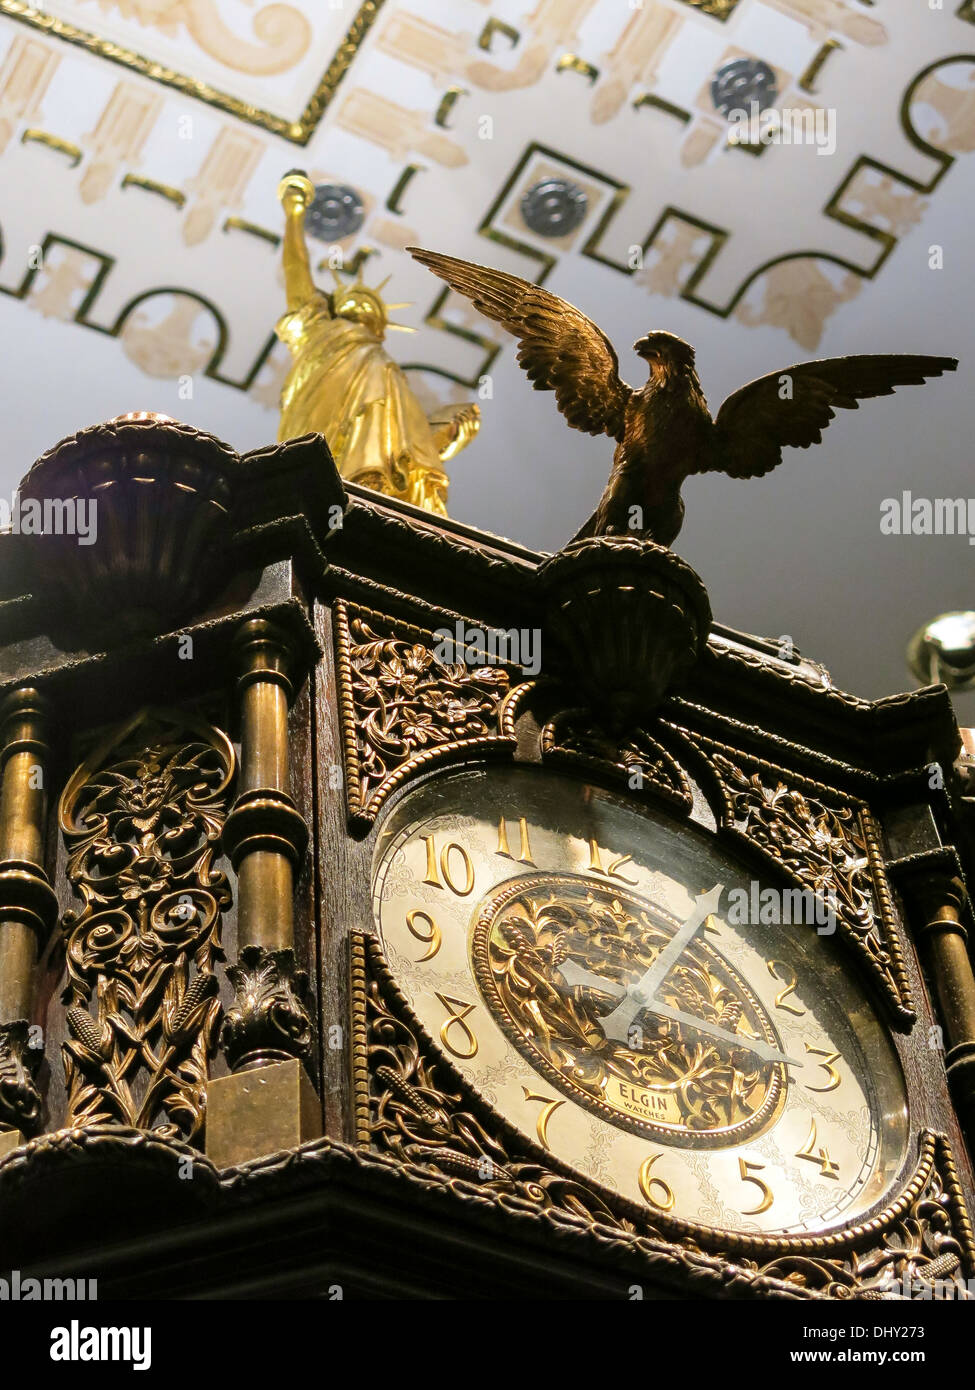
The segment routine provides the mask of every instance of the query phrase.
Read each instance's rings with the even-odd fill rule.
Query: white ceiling
[[[516,366],[510,342],[452,299],[445,320],[486,338],[481,347],[426,321],[442,287],[400,249],[411,240],[535,278],[551,256],[547,286],[589,312],[618,344],[622,372],[636,385],[643,374],[628,344],[650,328],[668,328],[692,341],[712,408],[748,378],[810,357],[872,351],[946,352],[962,359],[958,374],[865,406],[834,423],[820,449],[790,453],[776,474],[750,482],[694,477],[686,485],[687,523],[675,546],[702,574],[721,622],[765,635],[788,634],[849,690],[875,697],[909,685],[902,648],[917,625],[945,609],[975,606],[967,538],[881,535],[881,501],[904,490],[934,498],[975,493],[968,423],[975,351],[969,256],[975,161],[975,14],[955,0],[934,11],[919,0],[713,0],[724,21],[683,0],[494,0],[385,0],[305,145],[277,133],[299,120],[360,6],[288,0],[289,22],[269,27],[246,0],[201,0],[192,10],[160,0],[140,23],[125,0],[40,0],[59,33],[0,17],[0,329],[4,340],[2,489],[8,494],[36,455],[77,427],[133,409],[157,409],[212,431],[244,450],[276,436],[275,398],[287,357],[278,347],[246,391],[205,374],[218,337],[212,316],[177,290],[202,296],[224,316],[227,342],[217,373],[244,384],[284,306],[275,246],[252,230],[281,231],[276,182],[290,166],[358,190],[365,224],[342,248],[372,247],[365,278],[393,275],[386,294],[415,303],[396,317],[421,329],[390,340],[399,357],[476,381],[491,343],[500,343],[480,438],[452,464],[451,515],[541,549],[557,548],[590,512],[607,473],[612,446],[567,430],[548,396],[534,394]],[[740,54],[762,59],[777,73],[780,107],[816,103],[835,115],[836,151],[772,145],[759,158],[728,146],[708,89],[714,69]],[[552,174],[584,188],[588,214],[574,234],[554,239],[534,235],[517,210],[522,191]],[[99,40],[172,69],[168,85],[99,54]],[[423,398],[469,399],[472,390],[428,371],[413,374]],[[642,244],[668,208],[674,210],[635,274],[626,273],[629,248]],[[687,283],[714,238],[699,223],[727,234],[709,269]],[[809,96],[798,81],[825,43],[831,45]],[[643,102],[647,94],[686,111],[687,121]],[[960,717],[975,724],[975,694],[958,700]],[[49,238],[43,265],[31,274],[31,250]],[[933,245],[943,247],[944,269],[928,268]]]

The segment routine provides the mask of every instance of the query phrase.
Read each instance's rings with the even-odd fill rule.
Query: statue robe
[[[295,360],[282,389],[280,440],[315,431],[323,433],[343,477],[385,493],[403,497],[444,515],[447,481],[431,424],[397,363],[387,353],[380,338],[364,324],[342,317],[332,317],[326,296],[320,295],[284,315],[275,326],[278,337],[289,346]]]

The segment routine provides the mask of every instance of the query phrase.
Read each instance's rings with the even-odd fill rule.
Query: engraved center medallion
[[[679,924],[634,892],[602,887],[575,875],[548,873],[501,884],[483,903],[471,940],[473,967],[482,995],[510,1039],[527,1059],[573,1099],[631,1132],[702,1146],[736,1145],[766,1130],[778,1115],[787,1081],[782,1063],[763,1060],[748,1048],[755,1041],[778,1050],[779,1039],[762,1005],[733,967],[702,936],[689,946],[649,1000],[642,996],[638,982],[673,938]],[[691,1016],[703,1025],[699,1028],[683,1020]]]

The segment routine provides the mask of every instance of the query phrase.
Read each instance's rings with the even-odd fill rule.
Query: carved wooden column
[[[241,714],[241,770],[239,795],[225,824],[223,838],[238,878],[238,961],[227,970],[236,995],[223,1024],[221,1042],[233,1075],[211,1083],[208,1100],[207,1153],[221,1167],[298,1144],[320,1132],[319,1105],[305,1070],[314,1042],[306,973],[298,969],[294,948],[293,896],[295,871],[305,852],[309,831],[289,792],[288,707],[293,694],[291,675],[295,653],[286,632],[263,618],[245,622],[234,640],[239,666],[238,690]]]
[[[43,868],[49,751],[46,741],[47,710],[44,700],[34,688],[23,687],[12,692],[0,707],[0,1154],[40,1128],[43,1104],[34,1079],[44,1048],[31,1046],[30,1027],[34,990],[34,975],[39,947],[57,916],[57,901]]]
[[[936,996],[945,1030],[945,1066],[953,1097],[970,1152],[975,1155],[975,976],[968,950],[967,931],[961,917],[965,901],[965,889],[960,879],[942,871],[914,876],[904,884],[904,891],[915,907],[916,916],[915,933],[930,982]]]

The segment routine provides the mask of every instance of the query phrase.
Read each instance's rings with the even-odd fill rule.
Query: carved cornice
[[[951,1281],[962,1298],[969,1296],[964,1282],[975,1273],[975,1239],[947,1137],[927,1130],[920,1133],[917,1164],[897,1196],[873,1218],[822,1236],[759,1236],[708,1229],[655,1213],[652,1220],[634,1203],[589,1184],[511,1128],[464,1080],[432,1042],[398,988],[376,939],[355,933],[352,940],[352,995],[357,1012],[353,1027],[357,1135],[413,1175],[440,1176],[461,1201],[490,1200],[507,1213],[518,1211],[539,1221],[569,1219],[588,1228],[595,1238],[641,1254],[679,1252],[680,1258],[706,1266],[723,1281],[751,1284],[752,1291],[809,1298],[891,1297],[894,1281],[912,1280],[922,1286],[938,1279]]]
[[[502,704],[513,683],[510,671],[499,665],[470,667],[462,662],[447,662],[436,656],[433,633],[339,600],[335,608],[338,690],[349,817],[359,827],[368,827],[391,791],[420,769],[470,755],[505,756],[513,750],[514,740],[501,731]]]

